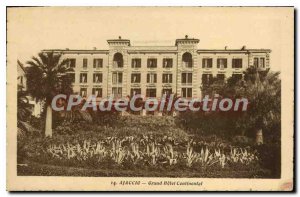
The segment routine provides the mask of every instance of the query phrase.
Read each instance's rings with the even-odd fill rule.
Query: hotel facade
[[[131,46],[130,40],[122,38],[107,40],[109,50],[97,50],[99,49],[87,50],[53,49],[42,51],[49,52],[61,53],[63,58],[69,59],[69,65],[71,69],[70,75],[73,81],[73,88],[74,92],[78,93],[83,97],[93,94],[100,98],[108,97],[112,95],[116,98],[131,96],[135,94],[141,94],[147,97],[152,97],[161,98],[163,94],[176,94],[184,98],[201,97],[201,85],[209,83],[214,76],[222,80],[232,76],[241,78],[242,74],[248,67],[253,66],[262,69],[268,69],[270,66],[270,49],[248,49],[244,46],[239,49],[229,49],[226,47],[223,49],[197,49],[199,39],[190,38],[186,36],[182,39],[176,39],[174,46]]]

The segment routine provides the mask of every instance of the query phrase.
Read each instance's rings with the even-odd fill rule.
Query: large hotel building
[[[162,97],[163,94],[175,93],[185,98],[197,97],[201,97],[201,88],[202,84],[210,82],[213,76],[222,79],[232,76],[237,77],[241,77],[244,70],[251,66],[257,67],[261,69],[267,69],[270,65],[270,59],[269,57],[271,50],[267,49],[248,49],[244,46],[239,49],[229,49],[226,47],[223,49],[198,49],[197,47],[199,40],[186,36],[182,39],[176,39],[174,46],[131,46],[130,40],[122,38],[107,40],[109,48],[108,50],[74,50],[66,49],[44,50],[44,52],[54,52],[61,53],[64,58],[69,58],[72,71],[69,73],[72,78],[74,91],[84,97],[92,94],[98,97],[105,97],[113,95],[116,97],[122,97],[131,96],[135,94],[141,94],[147,97]]]

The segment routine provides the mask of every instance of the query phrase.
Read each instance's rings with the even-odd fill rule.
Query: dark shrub
[[[271,177],[269,178],[280,178],[281,174],[281,149],[280,144],[264,144],[256,147],[258,151],[260,160],[260,164],[263,168],[268,169],[271,171]]]

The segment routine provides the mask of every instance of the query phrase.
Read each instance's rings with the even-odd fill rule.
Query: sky
[[[285,38],[286,34],[285,30],[290,32],[291,24],[286,22],[291,17],[288,13],[286,8],[226,8],[174,7],[107,7],[103,8],[99,7],[79,7],[75,8],[57,7],[41,7],[37,8],[8,8],[7,22],[8,64],[14,64],[18,59],[22,62],[28,61],[31,57],[36,55],[40,50],[47,49],[92,49],[95,47],[98,49],[108,49],[107,39],[116,39],[119,35],[126,39],[130,39],[132,45],[165,45],[167,46],[174,45],[176,38],[184,38],[185,34],[192,38],[200,39],[198,46],[199,49],[222,49],[226,46],[230,49],[238,49],[245,45],[246,48],[257,49],[263,48],[272,50],[271,56],[271,69],[275,71],[280,71],[283,60],[282,50],[289,44]]]

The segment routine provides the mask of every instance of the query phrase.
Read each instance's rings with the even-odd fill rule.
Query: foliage
[[[26,69],[27,87],[28,92],[36,101],[45,102],[44,113],[46,113],[45,120],[45,135],[48,137],[52,137],[52,109],[50,105],[54,97],[59,94],[63,94],[68,95],[72,93],[72,82],[70,76],[66,73],[71,70],[68,67],[69,60],[67,59],[61,60],[61,53],[45,52],[38,53],[38,57],[32,57],[32,59],[26,63],[29,65]]]
[[[27,92],[22,90],[18,90],[17,95],[17,116],[18,120],[22,121],[26,121],[31,114],[31,106],[30,106]]]
[[[281,174],[281,151],[280,144],[275,143],[271,144],[270,143],[268,144],[264,144],[260,146],[257,146],[256,148],[260,157],[261,158],[259,162],[261,167],[263,168],[272,170],[271,171],[271,173],[273,177],[275,177],[279,178]]]
[[[215,134],[222,136],[223,135],[231,138],[237,135],[251,137],[255,137],[253,130],[261,128],[264,132],[265,139],[270,142],[273,140],[280,140],[281,110],[281,83],[278,72],[275,73],[268,70],[260,70],[250,67],[244,73],[244,79],[240,79],[233,77],[227,79],[226,83],[222,83],[214,77],[210,84],[202,87],[203,92],[210,95],[219,94],[221,98],[230,98],[234,99],[241,98],[248,98],[249,104],[246,112],[223,112],[219,111],[211,112],[204,112],[200,110],[199,112],[187,112],[183,113],[179,116],[178,123],[188,129],[192,129],[206,135]]]
[[[223,168],[228,165],[240,164],[243,165],[249,165],[255,163],[258,159],[255,153],[249,149],[245,148],[230,147],[229,149],[217,147],[201,146],[198,142],[192,141],[181,143],[173,143],[175,139],[171,139],[166,136],[163,138],[154,138],[150,136],[145,136],[138,138],[131,136],[122,138],[108,137],[98,140],[83,140],[69,141],[62,143],[49,142],[40,146],[41,148],[35,149],[31,155],[32,157],[37,158],[42,157],[44,162],[50,161],[60,165],[83,166],[91,164],[95,167],[99,167],[108,163],[109,163],[113,166],[121,166],[126,167],[134,165],[141,167],[147,166],[158,167],[163,167],[175,165],[184,165],[187,167],[202,168],[206,168],[214,166],[218,168]],[[197,145],[200,152],[195,152]]]
[[[280,124],[281,118],[281,83],[278,72],[274,73],[268,70],[264,71],[257,70],[256,68],[248,68],[244,75],[244,79],[243,83],[238,83],[234,89],[235,91],[235,95],[240,97],[247,98],[250,103],[247,113],[244,113],[238,120],[236,126],[239,129],[244,131],[250,128],[256,129],[261,128],[265,130],[270,130],[270,128],[277,124],[281,125]],[[276,135],[278,136],[278,131],[280,134],[280,128],[276,132],[275,130],[271,133],[267,133],[269,136]]]
[[[71,110],[68,111],[66,110],[58,112],[55,113],[57,118],[58,119],[66,121],[73,123],[74,122],[84,121],[88,123],[91,123],[93,120],[91,113],[92,113],[87,110],[85,111],[81,110],[82,106],[83,105],[75,105],[77,106],[73,106]]]
[[[113,175],[143,174],[147,173],[152,176],[198,176],[202,173],[204,177],[272,177],[279,172],[275,170],[267,163],[269,154],[277,155],[271,147],[267,150],[262,147],[249,147],[245,146],[244,139],[233,140],[233,144],[228,140],[221,139],[219,135],[202,135],[192,130],[188,130],[178,127],[174,117],[165,116],[161,117],[153,116],[121,116],[117,115],[114,121],[108,119],[103,122],[115,124],[89,124],[86,122],[74,122],[64,121],[54,129],[55,135],[51,138],[44,138],[37,135],[33,136],[29,136],[24,140],[18,140],[18,157],[21,155],[23,160],[18,160],[19,163],[25,160],[30,163],[35,162],[41,165],[45,164],[49,165],[75,167],[93,170],[102,170],[101,174],[105,173],[114,172]],[[56,174],[56,171],[49,171],[46,173]],[[19,150],[19,144],[24,146]],[[275,164],[280,167],[280,162]],[[210,173],[212,172],[219,171],[219,173]],[[65,171],[63,175],[69,174]],[[131,170],[137,173],[128,172]],[[241,174],[235,173],[238,170]],[[264,166],[262,170],[260,165]],[[38,173],[32,171],[33,174]]]
[[[26,63],[29,65],[26,69],[27,86],[27,90],[30,95],[38,101],[42,101],[46,100],[47,103],[49,103],[53,100],[51,99],[58,94],[64,94],[68,95],[72,93],[71,79],[66,73],[70,70],[68,67],[68,59],[61,60],[61,54],[50,52],[48,53],[42,52],[38,54],[38,57],[32,57],[32,59]]]

